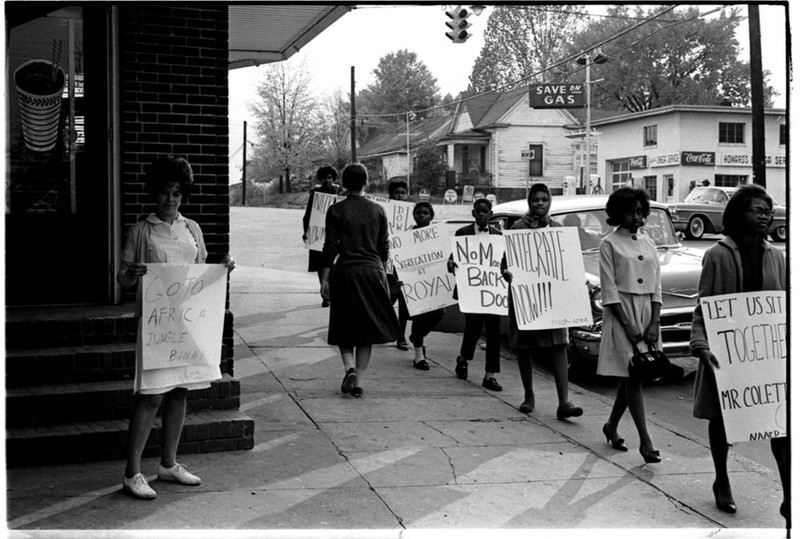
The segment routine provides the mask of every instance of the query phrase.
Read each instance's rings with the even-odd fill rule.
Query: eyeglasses
[[[773,210],[769,209],[759,208],[752,208],[747,211],[753,213],[756,217],[760,217],[765,216],[763,217],[771,218],[774,214]]]

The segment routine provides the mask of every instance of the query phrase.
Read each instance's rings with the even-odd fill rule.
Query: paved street
[[[337,351],[326,344],[328,310],[320,308],[316,275],[305,272],[306,256],[301,240],[301,211],[232,207],[231,250],[239,265],[231,277],[231,308],[235,316],[235,374],[242,382],[242,410],[256,421],[254,450],[185,456],[180,460],[204,479],[199,488],[152,481],[159,498],[149,502],[129,499],[119,491],[124,461],[7,470],[8,527],[24,538],[29,530],[57,530],[58,537],[79,535],[74,530],[97,530],[97,536],[119,536],[107,530],[189,530],[192,537],[219,537],[219,530],[259,530],[258,537],[311,537],[348,536],[375,537],[454,536],[470,529],[491,529],[491,536],[526,528],[560,530],[622,528],[621,536],[641,536],[640,528],[680,537],[784,537],[786,532],[778,510],[782,495],[777,473],[735,453],[728,464],[739,513],[730,516],[716,509],[711,491],[713,468],[706,441],[654,416],[650,418],[651,433],[664,461],[646,466],[636,450],[636,432],[628,415],[619,427],[632,451],[616,452],[604,441],[600,429],[612,402],[607,396],[572,385],[573,400],[587,411],[574,421],[557,421],[554,382],[545,370],[535,371],[536,409],[528,416],[516,410],[523,395],[513,357],[505,351],[498,379],[505,391],[496,394],[479,387],[483,355],[478,353],[466,382],[454,376],[454,359],[461,335],[435,332],[426,341],[433,368],[428,373],[411,368],[411,354],[387,345],[376,347],[360,401],[339,393],[343,371]],[[154,476],[158,459],[149,459],[144,468]]]

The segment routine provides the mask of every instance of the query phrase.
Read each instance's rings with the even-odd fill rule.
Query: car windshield
[[[598,250],[601,239],[617,228],[607,224],[607,216],[605,210],[588,210],[565,213],[552,216],[554,220],[565,226],[577,226],[582,250]],[[670,218],[665,210],[658,208],[651,208],[651,212],[640,231],[652,239],[657,247],[675,246],[678,242]]]
[[[722,190],[711,188],[696,188],[690,192],[690,193],[685,200],[686,203],[724,203],[727,201],[727,197]]]

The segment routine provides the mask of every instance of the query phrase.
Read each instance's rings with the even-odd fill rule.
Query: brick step
[[[91,345],[130,342],[135,342],[137,323],[132,304],[120,306],[82,306],[30,308],[8,308],[6,312],[6,349],[12,350],[53,347],[87,346]]]
[[[6,355],[6,388],[22,387],[28,385],[46,385],[133,380],[135,371],[135,343],[116,343],[88,346],[47,348],[36,348],[21,350],[7,350]]]
[[[69,423],[118,419],[127,420],[131,413],[133,397],[133,380],[122,380],[118,381],[32,386],[6,389],[6,424],[8,428],[31,427],[38,427],[60,423]],[[240,402],[240,382],[226,374],[219,380],[212,383],[209,389],[190,391],[187,397],[187,412],[238,409]]]
[[[6,461],[8,466],[18,466],[86,462],[102,460],[125,459],[128,436],[128,420],[119,419],[89,422],[67,423],[49,427],[25,428],[8,428],[6,432]],[[178,451],[179,454],[187,454],[252,449],[254,445],[254,420],[236,410],[214,410],[187,414]],[[161,418],[157,416],[155,425],[148,440],[143,456],[147,458],[160,456]]]

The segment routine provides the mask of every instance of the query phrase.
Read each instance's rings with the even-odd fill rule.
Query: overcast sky
[[[445,35],[447,17],[443,6],[404,6],[372,5],[358,8],[344,15],[291,58],[291,62],[304,61],[312,77],[314,89],[321,96],[328,95],[338,88],[349,95],[351,66],[355,67],[356,93],[374,81],[372,74],[382,56],[403,49],[415,52],[437,80],[441,95],[456,95],[467,87],[474,62],[483,46],[483,33],[491,7],[478,16],[469,16],[471,37],[464,44],[453,44]],[[257,99],[256,90],[263,68],[251,67],[232,70],[230,74],[230,142],[231,154],[230,181],[237,184],[241,178],[241,147],[243,138],[242,127],[244,121],[248,121],[248,135],[252,136],[252,122],[247,105]],[[778,6],[760,6],[763,68],[772,72],[769,82],[781,93],[775,101],[775,107],[784,108],[786,104],[784,92],[787,53],[786,48],[784,10]],[[741,14],[745,17],[737,33],[743,60],[749,60],[749,39],[746,5],[741,5]],[[605,5],[589,5],[590,13],[605,14]],[[719,5],[705,4],[699,6],[702,14]]]

